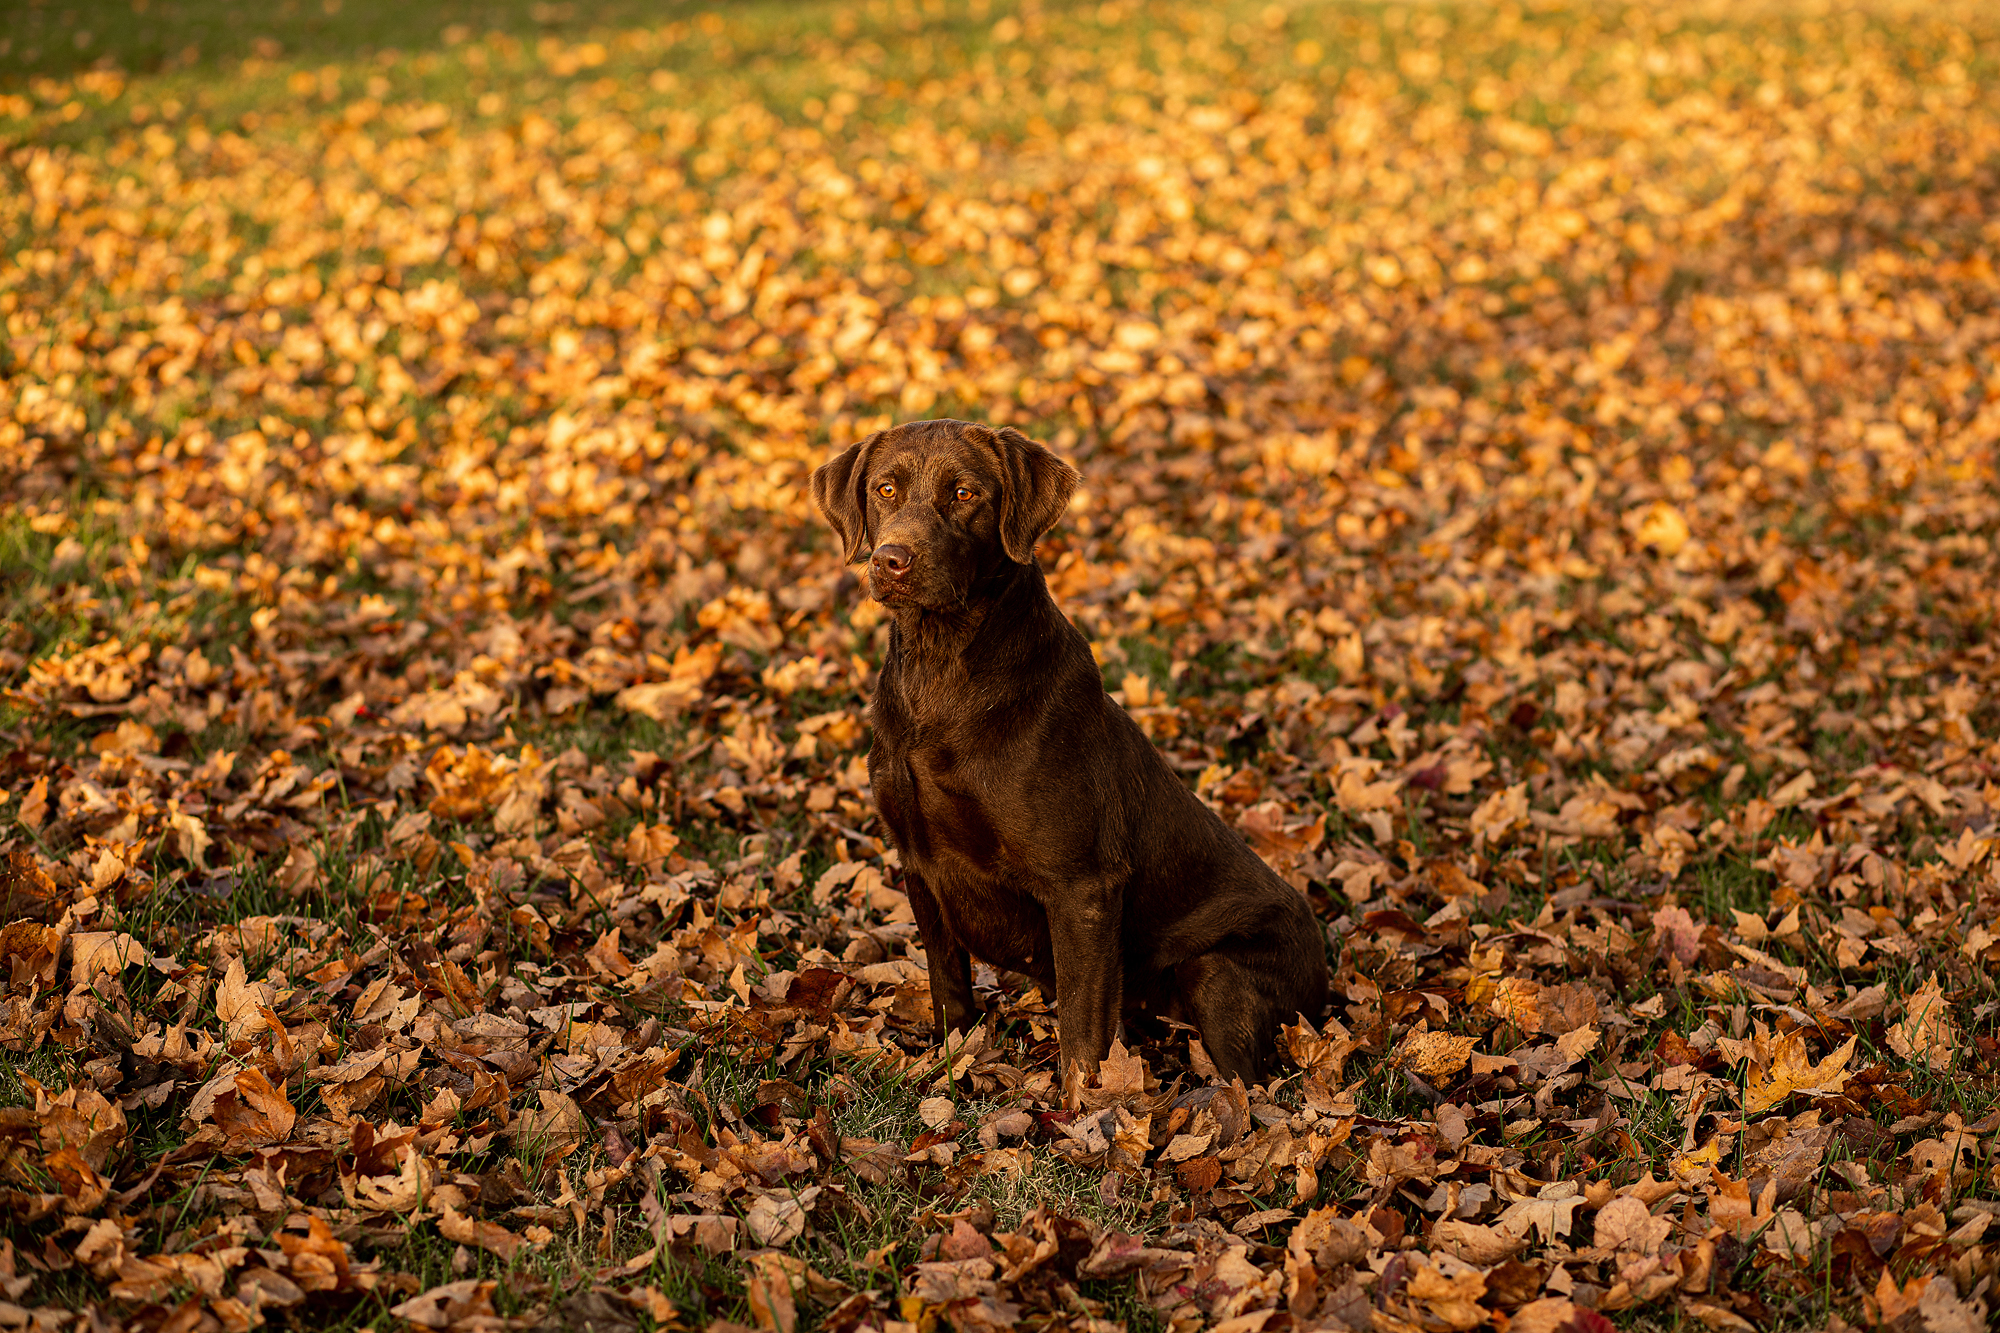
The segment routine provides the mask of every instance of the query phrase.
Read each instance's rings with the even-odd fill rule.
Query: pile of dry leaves
[[[1089,1328],[1595,1331],[1637,1319],[1958,1332],[1985,1328],[1998,1266],[2000,855],[1999,535],[2000,139],[1992,14],[1761,13],[1128,4],[1069,9],[893,2],[772,21],[755,8],[571,41],[490,38],[318,69],[254,60],[229,91],[102,71],[0,98],[0,595],[0,1047],[0,1328],[236,1333],[270,1322],[422,1327]],[[1192,783],[1311,903],[1326,925],[1336,1004],[1288,1030],[1289,1071],[1267,1088],[1220,1085],[1187,1035],[1116,1056],[1075,1109],[1054,1088],[1055,1016],[1019,978],[979,972],[989,1023],[940,1047],[910,911],[867,805],[864,708],[886,633],[810,509],[805,477],[830,449],[891,420],[950,414],[1018,424],[1080,464],[1086,487],[1040,556],[1122,700]]]

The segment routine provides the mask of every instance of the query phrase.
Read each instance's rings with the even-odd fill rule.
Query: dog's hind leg
[[[1240,1078],[1248,1087],[1268,1080],[1276,1062],[1276,1032],[1281,1018],[1262,986],[1266,979],[1219,949],[1187,960],[1174,969],[1181,993],[1180,1000],[1200,1032],[1203,1049],[1224,1078]]]

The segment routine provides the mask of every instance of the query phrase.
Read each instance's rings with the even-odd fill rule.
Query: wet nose
[[[900,576],[908,571],[914,560],[914,553],[909,547],[898,544],[887,544],[876,548],[873,558],[874,564],[893,576]]]

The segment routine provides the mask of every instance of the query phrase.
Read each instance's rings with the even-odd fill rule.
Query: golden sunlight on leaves
[[[2000,1270],[2000,999],[2000,361],[2000,25],[1974,4],[1436,5],[888,0],[686,9],[594,0],[453,12],[330,0],[204,20],[213,0],[134,0],[112,24],[28,4],[0,48],[0,1310],[5,1327],[231,1333],[268,1326],[759,1330],[1228,1329],[1982,1328]],[[1271,1082],[1223,1082],[1174,996],[1139,996],[1097,1074],[1060,1070],[1056,997],[980,960],[946,983],[871,802],[869,709],[892,628],[818,518],[807,478],[832,452],[892,423],[935,415],[1015,425],[1079,467],[1084,483],[1035,555],[1117,701],[1199,797],[1308,903],[1328,944],[1331,1008],[1287,1018]],[[937,1030],[948,990],[971,989],[970,1031]]]
[[[1412,1034],[1405,1042],[1400,1053],[1400,1059],[1415,1072],[1430,1080],[1446,1080],[1464,1068],[1477,1041],[1475,1037],[1460,1037],[1441,1032],[1426,1031]]]
[[[1746,1115],[1761,1115],[1782,1103],[1795,1093],[1823,1096],[1837,1095],[1846,1084],[1844,1072],[1856,1046],[1852,1038],[1815,1065],[1806,1054],[1803,1034],[1793,1031],[1781,1037],[1765,1062],[1753,1062],[1743,1097],[1743,1110]]]

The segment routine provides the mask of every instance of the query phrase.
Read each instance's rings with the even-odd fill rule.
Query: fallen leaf
[[[389,1313],[420,1327],[441,1330],[490,1327],[498,1323],[492,1299],[499,1284],[495,1280],[465,1279],[436,1287],[391,1307]]]
[[[1436,1031],[1412,1032],[1399,1051],[1399,1061],[1428,1080],[1438,1082],[1450,1079],[1465,1067],[1477,1042],[1477,1037],[1458,1036]]]
[[[448,1240],[485,1250],[496,1255],[504,1261],[511,1261],[522,1245],[521,1238],[500,1225],[488,1221],[471,1219],[458,1212],[449,1204],[445,1204],[438,1219],[438,1232]]]
[[[1837,1095],[1845,1084],[1845,1070],[1855,1048],[1855,1039],[1851,1038],[1817,1064],[1810,1061],[1803,1032],[1794,1030],[1777,1038],[1769,1062],[1761,1068],[1754,1066],[1746,1083],[1743,1106],[1746,1115],[1758,1115],[1776,1107],[1794,1093],[1816,1096]]]
[[[1889,1027],[1886,1036],[1890,1048],[1903,1058],[1925,1062],[1932,1070],[1942,1071],[1949,1068],[1959,1041],[1937,973],[1932,973],[1920,987],[1904,1000],[1904,1019]]]

